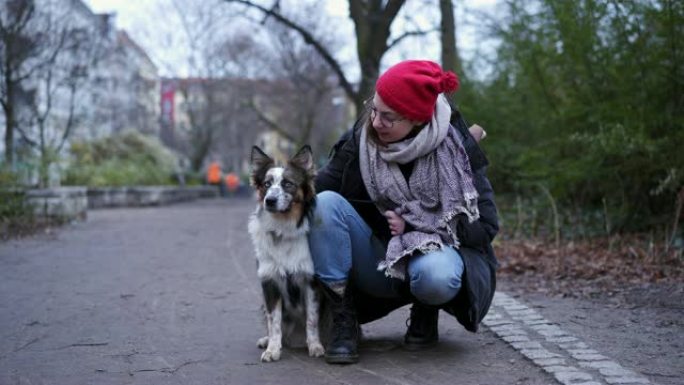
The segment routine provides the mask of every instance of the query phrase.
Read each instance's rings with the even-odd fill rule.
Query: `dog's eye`
[[[265,182],[264,183],[264,187],[269,188],[271,187],[272,183],[271,181],[267,181]]]
[[[294,183],[293,183],[289,181],[284,181],[283,184],[283,188],[289,189],[294,187]]]

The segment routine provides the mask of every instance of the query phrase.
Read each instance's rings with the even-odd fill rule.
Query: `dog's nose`
[[[271,208],[276,206],[277,202],[277,198],[269,197],[265,199],[265,203],[267,207],[271,207]]]

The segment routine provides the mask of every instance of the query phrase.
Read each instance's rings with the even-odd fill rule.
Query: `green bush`
[[[604,228],[604,232],[613,233],[655,230],[673,226],[678,194],[684,187],[684,100],[681,96],[684,70],[684,50],[671,48],[679,46],[684,27],[684,2],[662,1],[607,2],[597,1],[510,0],[502,10],[506,15],[505,22],[492,27],[492,36],[499,39],[495,60],[488,61],[492,67],[486,81],[467,83],[460,95],[465,116],[483,126],[490,135],[483,143],[491,162],[489,175],[497,195],[519,196],[543,203],[550,199],[539,191],[548,191],[560,214],[568,211],[578,224],[599,214],[588,226],[576,225],[578,229]]]
[[[65,185],[84,185],[93,187],[139,185],[158,185],[175,183],[174,174],[176,170],[177,158],[155,138],[146,136],[134,131],[130,131],[121,134],[115,135],[92,142],[81,142],[72,144],[71,151],[72,161],[66,172]]]
[[[20,187],[19,177],[1,164],[0,165],[0,240],[4,240],[19,230],[33,226],[35,217],[34,219],[32,208],[26,203],[24,189]]]
[[[4,163],[0,163],[0,188],[8,188],[18,186],[19,182],[18,177],[14,172],[10,171],[8,166],[7,168]]]
[[[0,192],[0,221],[6,221],[15,218],[31,216],[32,212],[30,207],[25,202],[25,192],[20,189],[7,189],[9,190],[2,189]]]
[[[206,176],[204,172],[193,171],[189,171],[185,173],[185,184],[188,186],[197,186],[205,184],[206,180]]]

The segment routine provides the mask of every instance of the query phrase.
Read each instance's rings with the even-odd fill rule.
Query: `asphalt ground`
[[[285,349],[280,362],[262,363],[256,341],[265,334],[254,256],[246,227],[248,217],[255,207],[250,199],[214,199],[154,208],[110,209],[90,211],[87,220],[29,238],[0,243],[0,384],[439,384],[559,384],[559,377],[504,340],[507,325],[514,323],[521,307],[504,294],[492,312],[491,325],[474,334],[466,331],[452,318],[442,312],[440,320],[440,343],[433,349],[413,353],[401,348],[408,308],[399,309],[381,320],[365,325],[359,364],[344,366],[327,365],[322,358],[310,358],[304,349]],[[607,383],[594,371],[592,380],[571,380],[568,384]]]

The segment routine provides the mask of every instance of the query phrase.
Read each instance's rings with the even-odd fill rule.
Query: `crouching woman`
[[[309,242],[317,279],[322,282],[332,310],[333,330],[325,358],[328,363],[353,363],[358,361],[359,324],[373,321],[404,305],[412,303],[410,322],[403,341],[407,349],[417,349],[433,345],[438,341],[438,310],[442,309],[454,316],[467,330],[475,332],[489,308],[494,293],[496,260],[491,243],[498,230],[498,219],[491,186],[486,176],[487,160],[459,114],[453,112],[444,94],[457,90],[458,80],[454,72],[445,72],[435,62],[411,60],[396,64],[379,77],[374,94],[359,122],[337,142],[328,163],[318,173],[316,181],[318,196]]]

